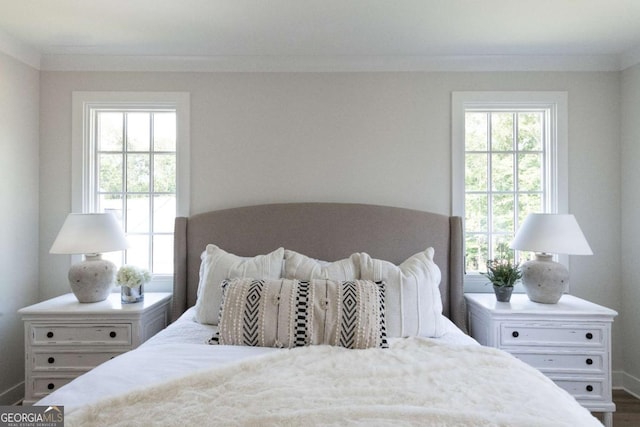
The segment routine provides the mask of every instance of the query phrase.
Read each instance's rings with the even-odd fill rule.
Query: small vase
[[[143,301],[144,295],[143,285],[135,287],[121,286],[121,303],[126,304],[135,303]]]
[[[509,302],[512,294],[513,288],[512,286],[500,286],[494,285],[493,287],[496,298],[498,302]]]

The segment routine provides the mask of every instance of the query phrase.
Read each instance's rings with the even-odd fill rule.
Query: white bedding
[[[567,393],[538,371],[501,350],[477,346],[451,345],[424,338],[408,338],[394,341],[388,349],[373,348],[358,350],[322,345],[285,349],[234,364],[198,372],[84,407],[65,417],[65,423],[70,427],[151,425],[166,426],[195,426],[218,425],[249,426],[336,426],[350,425],[367,426],[453,426],[468,427],[489,426],[584,427],[601,425]]]
[[[132,389],[155,384],[193,372],[237,362],[245,359],[283,350],[271,348],[236,346],[214,346],[205,344],[215,331],[216,326],[200,324],[194,321],[194,310],[192,307],[175,322],[135,350],[119,356],[95,368],[39,401],[36,405],[64,405],[66,414],[70,414],[80,407],[98,401],[107,397],[116,396]],[[447,319],[446,333],[436,341],[454,345],[478,345],[476,341],[466,335]]]

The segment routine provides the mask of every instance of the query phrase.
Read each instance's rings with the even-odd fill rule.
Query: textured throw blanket
[[[537,371],[502,351],[478,346],[458,346],[441,344],[431,340],[411,338],[393,341],[390,349],[349,350],[337,347],[315,346],[280,351],[212,370],[201,372],[103,401],[72,413],[65,420],[67,426],[130,426],[134,425],[185,426],[299,426],[402,425],[445,426],[600,426],[599,422],[570,396]]]

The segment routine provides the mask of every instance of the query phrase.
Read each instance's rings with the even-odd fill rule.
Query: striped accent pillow
[[[386,310],[387,332],[389,337],[406,337],[411,336],[440,337],[446,332],[445,319],[442,313],[442,302],[439,286],[441,279],[441,271],[433,260],[435,250],[431,247],[412,256],[397,266],[389,261],[374,259],[365,253],[358,254],[361,272],[361,280],[384,281],[386,285]]]
[[[285,279],[273,280],[262,280],[237,278],[223,281],[221,313],[217,333],[209,340],[210,344],[242,345],[287,348],[323,344],[359,349],[375,347],[387,347],[385,316],[385,283],[362,280],[336,281],[320,279],[305,281]]]
[[[284,248],[277,249],[270,253],[253,257],[241,257],[227,252],[213,244],[209,244],[201,255],[200,280],[197,293],[196,310],[195,317],[198,322],[204,324],[217,324],[219,317],[219,310],[222,298],[220,284],[225,278],[246,277],[255,277],[276,279],[281,277],[284,260]]]

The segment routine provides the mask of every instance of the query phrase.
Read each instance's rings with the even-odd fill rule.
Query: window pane
[[[154,198],[154,202],[153,231],[162,233],[165,232],[172,233],[174,230],[174,225],[176,213],[176,199],[174,195],[156,195]]]
[[[91,108],[84,119],[90,119],[94,126],[88,134],[90,147],[96,154],[87,170],[96,171],[92,180],[92,186],[84,197],[96,202],[88,209],[99,212],[112,212],[117,216],[132,246],[129,250],[111,254],[116,265],[131,264],[165,274],[171,274],[173,270],[173,235],[177,204],[177,112],[163,105],[146,109],[132,109],[123,103],[121,110],[110,103],[108,107]]]
[[[97,146],[97,150],[102,151],[122,151],[123,147],[123,114],[119,112],[99,112],[97,115],[98,139]]]
[[[132,233],[149,232],[150,228],[149,195],[139,195],[127,195],[127,210],[126,225],[125,229],[127,233]]]
[[[168,192],[175,193],[176,189],[176,156],[173,154],[154,154],[154,192]]]
[[[500,234],[492,236],[492,248],[493,258],[505,259],[509,259],[514,260],[515,252],[509,248],[510,242],[513,240],[514,234]]]
[[[132,151],[150,151],[150,113],[127,113],[127,150]]]
[[[111,213],[117,218],[120,223],[121,227],[123,226],[123,215],[122,217],[123,209],[123,199],[122,194],[100,194],[98,200],[99,205],[98,208],[98,212]]]
[[[126,190],[129,192],[148,192],[150,188],[150,170],[149,155],[143,154],[129,154],[127,157],[127,186]]]
[[[515,229],[514,218],[514,196],[511,194],[495,194],[492,199],[492,209],[493,219],[492,224],[494,232],[510,232]]]
[[[528,113],[518,113],[518,149],[522,151],[530,151],[534,150],[538,151],[542,151],[542,130],[543,116],[541,112],[532,112]]]
[[[487,154],[466,154],[465,159],[466,166],[465,171],[465,189],[468,191],[486,191],[488,187],[487,164]]]
[[[100,192],[122,192],[123,176],[123,165],[122,154],[107,154],[101,153],[98,158],[99,166],[99,182],[98,187]]]
[[[174,112],[169,113],[154,113],[154,151],[176,151],[176,116]]]
[[[488,213],[488,194],[467,194],[465,202],[465,230],[472,232],[484,232],[488,231],[487,223]]]
[[[127,238],[131,247],[126,252],[126,264],[134,265],[140,268],[149,269],[150,271],[149,250],[149,235],[128,235]]]
[[[491,113],[491,149],[498,151],[510,151],[514,149],[513,136],[513,113]]]
[[[466,233],[465,242],[465,268],[467,272],[486,271],[486,262],[488,258],[488,247],[486,234],[478,234]]]
[[[158,274],[173,274],[173,235],[153,235],[153,273]]]
[[[124,257],[124,251],[116,251],[118,252],[113,252],[103,253],[102,255],[103,259],[110,261],[115,264],[117,269],[123,265]]]
[[[518,191],[542,191],[543,170],[542,165],[542,154],[518,154]]]
[[[487,141],[488,117],[487,113],[465,113],[465,147],[467,151],[487,151]]]
[[[502,153],[500,154],[492,154],[491,177],[492,185],[492,189],[496,191],[514,191],[513,166],[513,154],[506,154]]]
[[[539,213],[544,212],[544,208],[542,200],[542,193],[535,193],[531,194],[520,194],[518,197],[518,220],[520,224],[521,224],[529,213]]]

